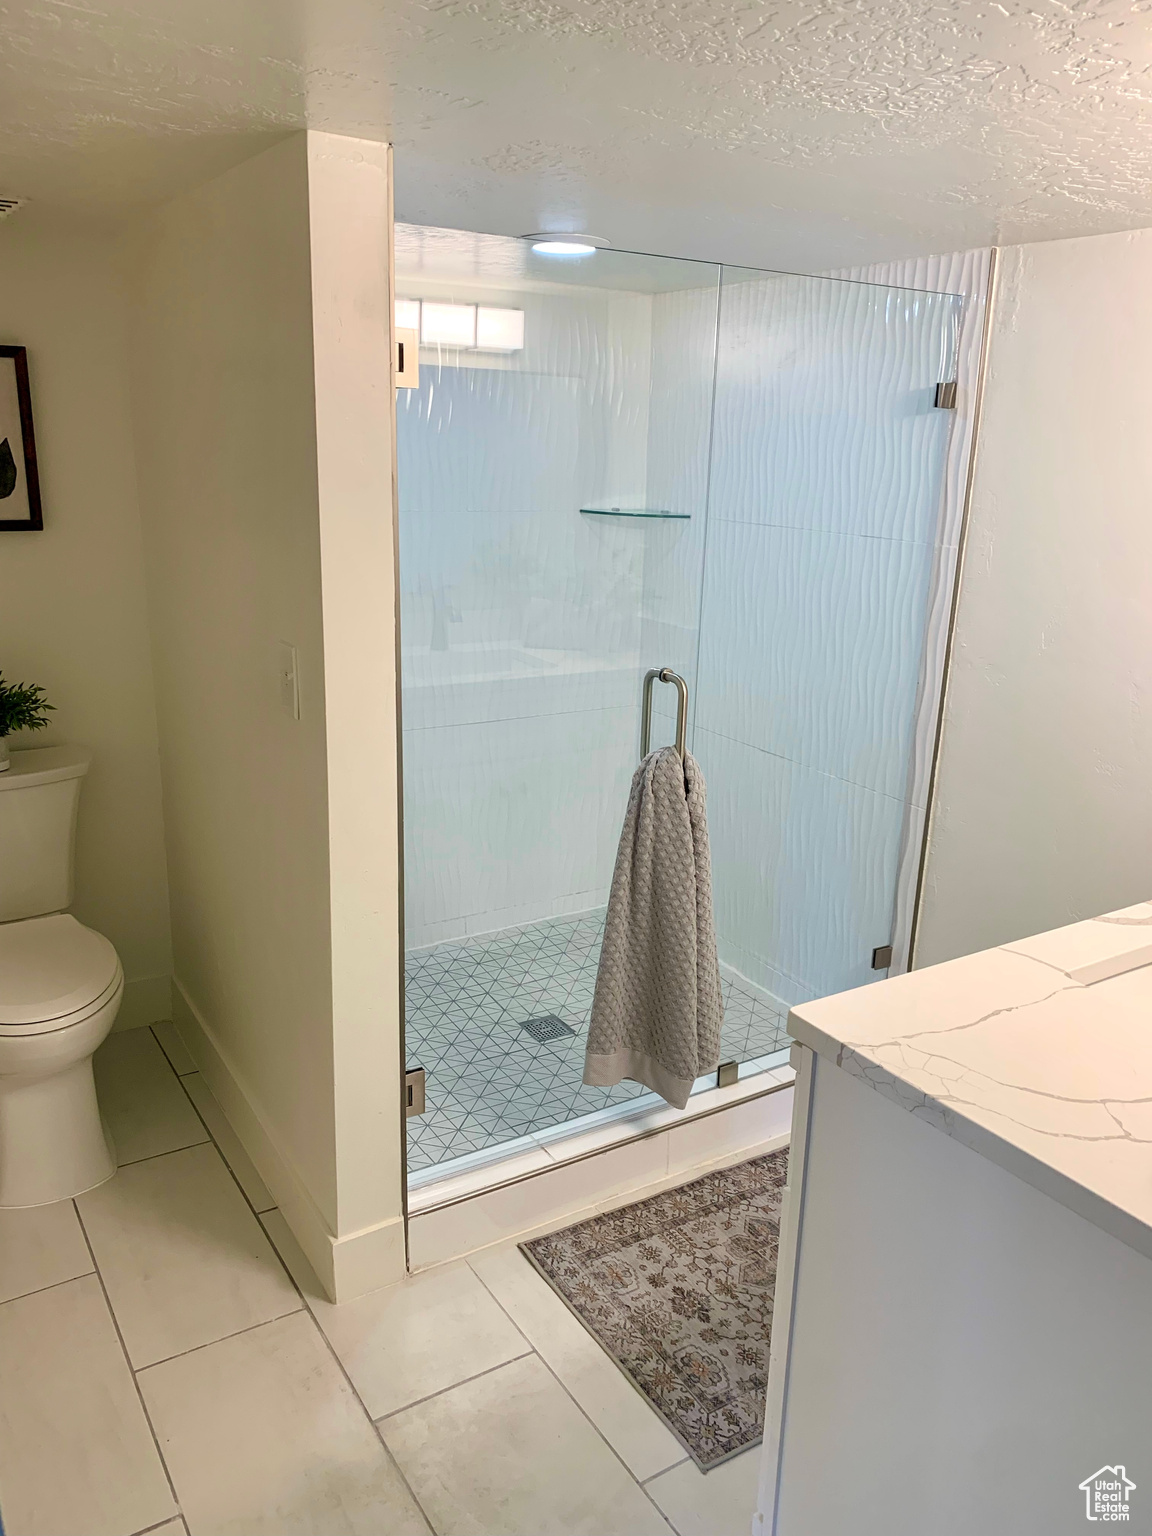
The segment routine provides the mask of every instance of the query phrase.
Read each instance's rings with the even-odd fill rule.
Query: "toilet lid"
[[[68,914],[58,914],[0,924],[0,1025],[41,1024],[80,1011],[106,992],[118,976],[119,964],[114,946],[103,936],[83,926]]]

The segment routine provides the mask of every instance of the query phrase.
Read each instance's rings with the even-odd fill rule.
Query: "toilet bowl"
[[[114,1150],[98,1112],[91,1056],[111,1030],[123,996],[124,978],[114,947],[104,938],[65,913],[0,924],[0,1209],[38,1205],[73,1196],[104,1182],[116,1171]]]
[[[79,748],[55,747],[12,752],[10,767],[0,774],[0,1209],[41,1205],[74,1196],[109,1179],[116,1169],[114,1150],[99,1115],[91,1057],[113,1026],[124,991],[123,973],[113,944],[65,911],[72,901],[74,839],[81,783],[89,768],[89,753]]]

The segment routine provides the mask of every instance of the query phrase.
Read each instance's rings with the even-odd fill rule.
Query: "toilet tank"
[[[11,752],[11,767],[0,775],[0,923],[65,910],[72,901],[75,828],[81,782],[89,767],[90,755],[84,748],[51,747]]]

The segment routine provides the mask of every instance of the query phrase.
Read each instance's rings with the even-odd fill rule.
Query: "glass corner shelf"
[[[585,515],[671,520],[689,520],[690,513],[679,513],[664,509],[614,506],[600,506],[598,507],[581,507],[580,512]]]

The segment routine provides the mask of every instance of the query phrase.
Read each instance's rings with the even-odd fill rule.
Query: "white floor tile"
[[[95,1077],[100,1108],[113,1139],[120,1165],[207,1141],[208,1135],[182,1089],[180,1083],[150,1029],[143,1028],[111,1034],[95,1055]]]
[[[260,1214],[260,1221],[281,1260],[307,1301],[328,1300],[310,1263],[279,1209],[274,1209]]]
[[[427,1525],[308,1314],[301,1312],[140,1372],[140,1384],[193,1536],[429,1536]]]
[[[473,1268],[636,1477],[643,1480],[681,1460],[686,1453],[664,1423],[576,1317],[516,1247],[489,1251],[470,1260]]]
[[[169,1020],[153,1024],[151,1028],[175,1072],[182,1076],[197,1071],[195,1062],[180,1036],[174,1023]]]
[[[0,1210],[0,1303],[92,1271],[93,1265],[71,1200],[33,1208]]]
[[[679,1536],[749,1536],[756,1507],[761,1453],[761,1448],[757,1446],[704,1474],[690,1461],[662,1474],[646,1484],[647,1491],[667,1516]]]
[[[621,1536],[669,1536],[665,1521],[543,1363],[532,1355],[465,1383],[383,1421],[381,1432],[436,1530],[454,1536]]]
[[[531,1346],[471,1270],[464,1263],[430,1271],[340,1305],[329,1303],[281,1213],[275,1210],[263,1218],[268,1233],[373,1418],[379,1418],[528,1352]]]
[[[209,1130],[221,1153],[256,1212],[260,1213],[274,1208],[276,1202],[255,1167],[216,1099],[199,1073],[192,1073],[181,1078],[183,1085]]]
[[[86,1276],[0,1306],[0,1480],[6,1536],[125,1536],[167,1519],[176,1507],[97,1278]]]
[[[379,1418],[529,1352],[530,1345],[467,1265],[461,1264],[430,1271],[337,1307],[318,1299],[312,1309],[373,1418]]]
[[[132,1362],[139,1368],[299,1308],[300,1301],[258,1221],[252,1214],[214,1147],[209,1143],[122,1168],[109,1183],[80,1197],[77,1203]]]
[[[187,1528],[183,1520],[178,1517],[170,1521],[167,1521],[161,1525],[153,1528],[147,1532],[147,1536],[187,1536]]]

